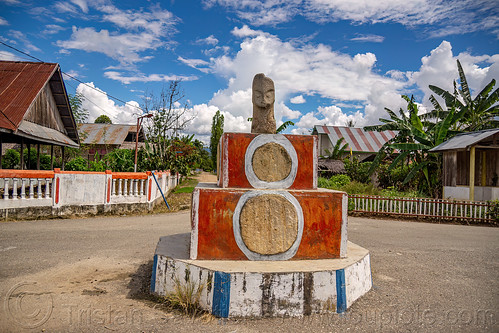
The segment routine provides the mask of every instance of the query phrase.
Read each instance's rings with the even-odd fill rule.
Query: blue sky
[[[385,107],[395,110],[404,105],[400,94],[414,95],[423,108],[428,105],[429,83],[451,91],[453,79],[457,79],[456,58],[461,61],[472,89],[478,90],[493,78],[499,79],[499,6],[496,0],[386,0],[382,1],[362,0],[238,0],[193,0],[147,1],[76,0],[56,1],[26,0],[0,0],[0,40],[45,61],[60,63],[63,71],[88,84],[84,85],[67,77],[66,84],[69,93],[81,92],[85,98],[83,105],[90,111],[90,122],[101,114],[107,114],[116,123],[134,123],[146,96],[151,93],[159,95],[161,88],[168,85],[170,80],[180,77],[192,119],[185,131],[205,141],[209,138],[212,117],[219,108],[225,116],[225,131],[249,131],[250,125],[246,120],[252,114],[251,85],[253,75],[262,72],[274,80],[276,89],[275,117],[278,123],[289,120],[296,123],[286,132],[305,135],[314,125],[343,125],[349,120],[354,120],[357,126],[377,123],[380,117],[386,117]],[[0,60],[31,60],[4,45],[0,45]],[[108,95],[127,101],[128,105],[112,100]],[[105,93],[91,89],[89,85]]]

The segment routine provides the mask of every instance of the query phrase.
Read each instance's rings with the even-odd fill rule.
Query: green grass
[[[181,187],[176,189],[175,188],[174,193],[192,193],[195,187]]]

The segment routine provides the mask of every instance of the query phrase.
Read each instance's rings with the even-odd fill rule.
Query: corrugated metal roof
[[[362,128],[357,127],[335,126],[324,126],[316,125],[314,128],[314,133],[322,134],[326,134],[333,145],[341,138],[344,138],[344,143],[347,143],[353,152],[372,153],[377,153],[382,146],[389,140],[395,137],[396,133],[393,131],[383,131],[379,132],[375,131],[366,131]]]
[[[46,127],[27,121],[23,120],[20,124],[18,128],[17,134],[24,137],[44,142],[50,144],[54,144],[77,148],[79,148],[79,144],[76,143],[64,134],[56,130]]]
[[[136,125],[107,124],[97,123],[90,124],[89,122],[84,124],[79,124],[78,130],[83,144],[113,145],[122,145],[129,133],[136,133]],[[143,129],[141,135],[139,135],[139,141],[143,141]]]
[[[45,85],[49,84],[65,129],[69,136],[70,140],[78,142],[78,135],[70,107],[60,68],[57,63],[0,61],[0,127],[12,131],[14,135],[31,105]]]
[[[482,141],[492,140],[494,135],[499,135],[499,129],[490,129],[479,131],[459,134],[450,139],[435,147],[430,150],[432,152],[438,152],[450,150],[468,149],[468,148],[481,142]],[[499,137],[497,140],[499,141]]]

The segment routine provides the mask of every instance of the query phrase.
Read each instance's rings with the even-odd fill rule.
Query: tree
[[[223,133],[224,122],[224,118],[219,109],[214,116],[212,122],[211,134],[210,141],[210,150],[213,168],[217,170],[217,149],[220,138]]]
[[[173,80],[167,88],[163,87],[158,97],[151,92],[144,100],[142,108],[147,113],[151,113],[153,116],[149,122],[145,124],[146,132],[146,144],[142,156],[148,160],[142,163],[147,169],[152,170],[171,169],[172,171],[187,170],[187,168],[177,167],[182,163],[176,159],[185,160],[183,155],[176,154],[175,147],[175,143],[179,136],[179,134],[194,117],[193,115],[189,115],[189,111],[183,90],[181,88],[181,80]]]
[[[95,119],[94,123],[101,123],[108,124],[112,124],[112,122],[110,118],[106,115],[101,115]]]
[[[89,111],[86,109],[82,107],[82,102],[84,97],[81,93],[77,93],[74,95],[68,94],[69,101],[74,118],[76,123],[85,123],[87,120],[89,115]]]
[[[326,154],[328,155],[324,158],[339,160],[346,154],[346,150],[348,146],[348,143],[344,143],[342,147],[342,144],[345,138],[341,137],[343,138],[338,139],[335,145],[334,146],[332,151],[327,150],[329,149],[325,149]]]
[[[384,124],[364,127],[365,130],[374,130],[378,131],[389,130],[395,130],[399,133],[393,138],[385,143],[382,149],[377,154],[369,171],[372,173],[379,165],[381,161],[386,155],[386,147],[390,153],[396,150],[400,151],[398,155],[391,163],[387,171],[389,171],[396,167],[401,163],[407,162],[411,167],[409,172],[403,182],[405,184],[418,177],[421,181],[417,182],[420,186],[419,190],[434,195],[440,190],[441,158],[439,154],[429,152],[430,149],[440,144],[457,133],[450,130],[455,123],[459,118],[455,117],[455,110],[451,109],[446,115],[444,119],[434,122],[422,120],[418,112],[418,108],[413,97],[409,99],[407,96],[402,96],[407,102],[407,112],[400,108],[400,118],[395,115],[391,110],[387,109],[392,120],[380,119]]]
[[[279,126],[276,130],[276,134],[278,134],[284,131],[287,127],[296,125],[291,121],[287,121],[285,122]]]
[[[496,82],[493,78],[490,83],[485,86],[479,94],[473,99],[467,81],[465,74],[458,59],[457,64],[460,81],[459,89],[456,82],[454,80],[454,92],[452,93],[436,86],[430,85],[429,88],[435,93],[444,99],[446,106],[446,110],[443,109],[435,98],[431,95],[430,99],[435,109],[425,117],[436,117],[442,119],[449,113],[452,108],[455,108],[455,117],[459,118],[459,121],[455,123],[455,129],[465,131],[474,131],[491,128],[495,128],[499,127],[499,122],[495,119],[499,114],[499,88],[492,92]]]

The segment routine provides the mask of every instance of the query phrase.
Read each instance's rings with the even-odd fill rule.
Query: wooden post
[[[482,151],[482,158],[481,165],[482,163],[481,174],[481,186],[486,186],[486,176],[487,172],[486,157],[486,150]]]
[[[474,201],[474,193],[475,185],[474,187],[475,179],[475,146],[472,146],[470,150],[470,163],[469,188],[469,199],[470,201]]]
[[[37,170],[40,170],[40,145],[41,144],[37,143]]]
[[[27,169],[30,170],[31,168],[31,162],[30,164],[31,156],[31,145],[29,142],[27,145],[28,156],[27,165]]]
[[[24,156],[23,152],[24,148],[24,140],[25,139],[21,138],[21,149],[20,158],[21,170],[24,170]]]
[[[50,170],[53,170],[53,166],[54,152],[54,146],[55,145],[51,144],[51,157]]]
[[[66,147],[62,146],[61,147],[62,153],[61,151],[62,157],[62,163],[61,168],[63,172],[65,169],[65,148]]]

